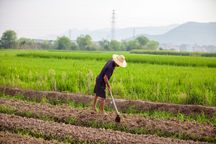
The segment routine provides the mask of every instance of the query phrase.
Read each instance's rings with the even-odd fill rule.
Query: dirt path
[[[7,132],[0,131],[0,143],[3,144],[58,144],[58,142],[47,141],[42,139],[34,138],[35,137],[24,136],[20,135]]]
[[[78,142],[83,141],[92,142],[97,143],[95,142],[114,143],[123,143],[127,144],[132,143],[156,143],[160,144],[169,143],[180,143],[184,144],[189,143],[196,143],[192,141],[186,141],[168,138],[164,138],[152,135],[138,135],[122,132],[109,130],[90,128],[69,125],[62,123],[51,122],[47,122],[40,120],[30,118],[26,118],[18,116],[2,114],[0,114],[0,128],[2,129],[6,129],[11,131],[18,130],[23,130],[29,132],[33,134],[40,133],[42,136],[50,138],[55,138],[61,140],[65,140],[65,139]]]
[[[72,109],[66,106],[54,106],[49,104],[29,103],[21,101],[16,100],[12,100],[0,99],[0,105],[9,107],[13,109],[15,114],[22,115],[22,113],[31,112],[32,116],[30,117],[34,117],[39,118],[43,116],[48,116],[56,121],[63,122],[67,123],[69,118],[73,118],[74,122],[73,124],[81,126],[93,126],[90,124],[97,121],[97,125],[94,127],[105,127],[109,124],[112,124],[113,129],[117,129],[122,131],[131,132],[136,132],[154,134],[165,136],[169,135],[170,136],[179,136],[179,138],[185,138],[189,139],[205,141],[207,139],[216,135],[216,128],[211,124],[202,124],[195,122],[184,121],[172,120],[167,120],[147,118],[133,115],[134,116],[127,115],[123,115],[120,124],[116,124],[114,121],[115,117],[115,113],[110,113],[106,116],[100,115],[91,110],[85,109]]]
[[[155,110],[170,112],[175,113],[173,114],[179,113],[179,112],[184,114],[189,115],[193,113],[197,113],[198,114],[203,113],[207,116],[211,117],[216,115],[216,107],[203,106],[199,105],[182,105],[174,104],[162,103],[158,103],[142,101],[136,101],[120,99],[117,99],[116,102],[120,111],[127,111],[128,108],[132,108],[140,112],[144,111]],[[14,96],[19,94],[23,95],[28,98],[33,98],[39,101],[40,101],[42,97],[46,97],[48,100],[66,102],[70,100],[76,103],[82,103],[86,105],[92,104],[91,103],[94,97],[90,96],[83,95],[68,93],[63,92],[47,91],[41,91],[27,90],[15,88],[4,87],[0,87],[0,92],[2,92],[6,94]],[[107,99],[105,103],[110,104],[110,99]]]

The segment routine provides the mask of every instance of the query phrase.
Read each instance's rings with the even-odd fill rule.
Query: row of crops
[[[91,110],[86,106],[81,104],[81,101],[73,101],[80,98],[82,96],[65,93],[35,91],[6,88],[1,88],[0,95],[0,138],[3,137],[0,142],[7,143],[15,141],[21,144],[24,140],[30,143],[61,143],[59,142],[68,143],[162,143],[190,143],[215,142],[215,121],[215,116],[209,116],[203,113],[203,116],[192,113],[186,115],[182,113],[173,113],[173,115],[165,116],[162,109],[156,113],[152,114],[148,113],[149,112],[139,113],[139,112],[131,114],[129,110],[125,113],[121,113],[121,123],[115,123],[114,119],[116,115],[112,111],[109,111],[107,116],[99,114]],[[203,110],[210,110],[213,115],[216,111],[214,107],[202,107]],[[155,107],[150,111],[154,112]],[[187,110],[192,110],[189,106]],[[84,103],[88,105],[91,103]],[[111,107],[107,105],[106,108]],[[93,97],[85,96],[91,98]]]
[[[14,133],[19,133],[14,137],[21,137],[21,135],[26,135],[31,136],[31,139],[36,138],[42,138],[41,142],[48,143],[57,143],[61,142],[72,143],[188,143],[211,142],[215,142],[215,121],[200,121],[197,119],[182,119],[176,116],[164,118],[162,117],[154,118],[148,115],[134,114],[131,115],[127,114],[121,114],[122,119],[120,123],[114,123],[115,115],[113,112],[109,112],[107,116],[101,115],[87,108],[77,107],[75,109],[74,105],[69,105],[69,101],[65,101],[67,105],[61,105],[60,103],[50,104],[51,101],[45,98],[35,101],[37,94],[36,93],[27,93],[24,95],[9,95],[1,94],[0,97],[0,133],[6,135],[4,131],[8,131]],[[52,101],[57,101],[54,94],[52,94]],[[15,134],[8,134],[13,135]]]
[[[122,54],[124,54],[129,62],[132,63],[142,63],[153,64],[166,65],[185,66],[201,66],[212,67],[216,67],[216,58],[203,57],[199,57],[177,56],[169,56],[169,57],[161,55],[159,56],[152,55],[132,54],[125,52],[116,52]],[[33,57],[44,58],[48,58],[67,59],[88,60],[99,60],[97,61],[110,59],[112,55],[112,53],[117,53],[115,52],[79,52],[51,51],[36,51],[28,52],[30,51],[26,52],[22,52],[17,54],[17,56],[24,57],[30,57],[35,58]]]
[[[186,104],[216,105],[216,82],[216,58],[195,57],[167,56],[141,55],[123,53],[125,56],[128,63],[128,67],[124,69],[117,67],[111,80],[112,89],[115,97],[128,99],[153,101]],[[48,51],[21,51],[9,50],[7,51],[1,51],[0,78],[0,85],[33,89],[38,90],[46,90],[67,91],[77,93],[89,94],[93,95],[93,90],[96,76],[97,76],[107,60],[111,58],[112,53],[91,52],[70,52]]]
[[[216,57],[216,53],[214,52],[215,53],[211,52],[187,52],[185,51],[181,52],[170,50],[145,50],[138,49],[136,50],[131,50],[130,53],[139,54],[147,54],[162,55],[170,55],[185,56],[197,56],[212,57]]]

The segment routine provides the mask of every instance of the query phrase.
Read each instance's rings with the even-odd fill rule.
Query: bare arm
[[[103,79],[104,79],[105,83],[107,86],[109,91],[110,91],[110,87],[107,75],[105,75]]]

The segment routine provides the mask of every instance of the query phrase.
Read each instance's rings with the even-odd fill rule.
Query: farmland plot
[[[2,51],[0,54],[0,123],[0,143],[37,143],[123,143],[127,144],[134,143],[183,143],[216,143],[216,84],[215,86],[216,77],[215,58],[187,57],[168,57],[170,56],[157,57],[149,55],[140,55],[136,56],[125,53],[128,58],[128,68],[116,70],[111,81],[113,92],[117,98],[117,104],[121,113],[121,122],[117,124],[114,120],[116,115],[108,95],[106,103],[106,109],[109,115],[103,115],[91,110],[92,99],[94,83],[95,78],[100,71],[107,58],[111,57],[111,53],[99,53],[93,52],[89,54],[82,52],[66,53],[68,52],[55,52],[35,51],[31,52],[13,51]],[[99,54],[99,59],[93,59]]]

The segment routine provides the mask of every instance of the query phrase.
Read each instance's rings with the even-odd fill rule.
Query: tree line
[[[129,51],[133,49],[153,50],[157,50],[159,48],[159,44],[157,41],[151,40],[142,35],[137,37],[133,39],[119,41],[117,40],[112,40],[110,41],[105,39],[97,42],[93,41],[92,37],[89,35],[80,35],[75,41],[71,41],[67,36],[63,36],[59,37],[54,41],[50,41],[46,40],[40,41],[34,39],[24,38],[19,38],[18,40],[16,32],[12,30],[8,30],[3,33],[1,38],[0,41],[0,48],[5,48],[26,49],[48,49],[69,50],[91,50],[91,51],[95,50],[116,51]]]

